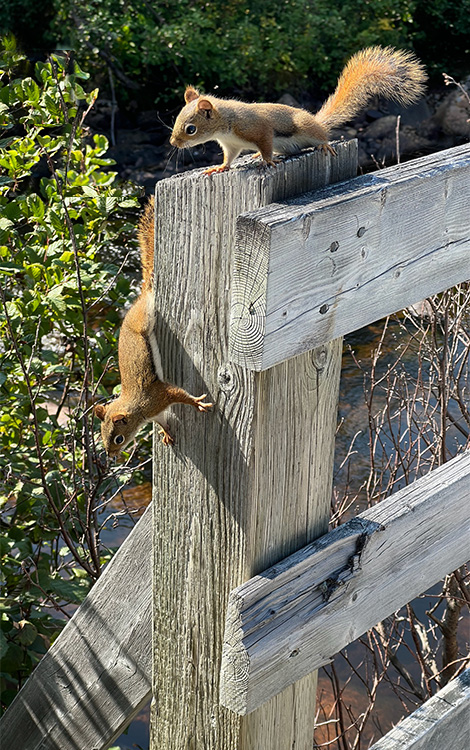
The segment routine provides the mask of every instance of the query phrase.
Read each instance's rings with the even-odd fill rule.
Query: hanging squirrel
[[[165,382],[163,378],[161,359],[155,333],[155,312],[153,280],[154,242],[154,203],[150,200],[140,221],[138,233],[141,255],[143,281],[141,294],[125,316],[120,331],[118,353],[121,382],[121,392],[119,397],[105,405],[96,404],[93,411],[101,421],[101,434],[108,457],[115,457],[131,441],[142,426],[151,421],[157,422],[160,426],[164,444],[169,445],[174,442],[164,415],[165,410],[174,403],[190,404],[203,413],[214,404],[204,402],[206,394],[195,398],[183,389]]]
[[[331,130],[347,122],[366,107],[372,96],[379,95],[406,105],[415,101],[423,94],[426,77],[423,66],[411,52],[376,46],[359,51],[351,58],[340,75],[335,92],[327,99],[319,111],[314,115],[303,109],[280,104],[250,103],[220,99],[210,95],[203,95],[190,85],[185,92],[185,105],[177,117],[170,140],[173,146],[184,148],[214,140],[218,141],[223,150],[224,158],[222,165],[205,170],[205,174],[228,170],[234,160],[242,150],[255,150],[266,165],[275,165],[273,154],[293,154],[307,147],[317,146],[325,152],[336,153],[328,142]]]

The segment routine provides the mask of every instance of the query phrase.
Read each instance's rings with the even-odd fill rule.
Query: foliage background
[[[0,32],[13,31],[25,49],[73,48],[78,60],[101,86],[107,86],[109,69],[114,73],[121,91],[121,101],[136,99],[139,104],[154,102],[176,107],[185,84],[194,83],[209,91],[217,86],[221,93],[254,98],[269,98],[288,89],[295,95],[305,88],[321,93],[330,89],[346,59],[355,51],[369,44],[388,44],[414,48],[436,81],[444,71],[459,78],[469,72],[470,32],[470,0],[370,0],[361,4],[350,0],[255,0],[246,3],[239,0],[180,0],[176,2],[169,0],[46,0],[40,4],[33,4],[28,0],[0,0]]]

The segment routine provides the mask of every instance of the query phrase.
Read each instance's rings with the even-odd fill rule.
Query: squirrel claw
[[[207,168],[209,169],[204,170],[203,174],[206,175],[210,175],[214,173],[218,173],[226,171],[227,171],[231,168],[227,165],[223,165],[223,164],[218,166]]]
[[[323,144],[319,144],[318,148],[322,150],[325,155],[329,153],[334,156],[338,155],[337,154],[337,153],[333,147],[328,143],[321,143]]]
[[[277,165],[282,161],[279,159],[261,159],[263,160],[256,165],[256,166],[261,169],[265,170],[269,167],[277,167]]]
[[[160,427],[159,434],[163,435],[162,436],[162,443],[165,445],[169,446],[173,444],[174,443],[174,439],[173,438],[167,430],[161,426]]]
[[[198,410],[202,412],[206,412],[208,408],[209,408],[213,407],[213,403],[204,403],[202,399],[206,398],[207,394],[204,394],[198,397],[194,397],[194,405]]]

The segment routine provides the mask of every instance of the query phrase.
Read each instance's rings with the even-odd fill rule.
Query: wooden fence
[[[151,750],[312,750],[317,668],[368,628],[467,560],[470,454],[464,454],[327,535],[343,334],[470,277],[470,146],[463,146],[356,179],[356,143],[339,143],[337,158],[310,150],[263,172],[244,159],[230,172],[208,178],[195,171],[160,182],[156,189],[156,271],[159,315],[158,333],[165,376],[195,393],[207,392],[217,406],[206,416],[176,406],[172,418],[177,447],[167,450],[156,440],[154,451],[153,533],[148,511],[4,716],[0,727],[6,748],[105,750],[149,695],[152,662]],[[428,750],[463,748],[463,709],[469,691],[462,689],[454,712],[438,723],[437,738],[445,729],[447,740],[426,744]],[[150,589],[153,581],[153,655],[150,659]]]

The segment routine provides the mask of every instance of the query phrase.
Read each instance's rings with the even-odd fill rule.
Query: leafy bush
[[[470,0],[417,0],[414,15],[414,24],[410,30],[413,43],[416,51],[422,58],[426,62],[430,75],[437,74],[442,83],[441,74],[445,72],[455,77],[461,77],[470,75]]]
[[[47,42],[51,42],[52,38],[49,34],[55,13],[54,0],[43,0],[39,3],[33,3],[29,0],[0,0],[0,36],[4,36],[9,32],[14,32],[17,43],[27,50],[44,49]]]
[[[2,706],[6,706],[70,614],[67,605],[80,603],[111,553],[99,540],[104,518],[98,511],[131,475],[125,464],[110,474],[93,439],[92,400],[108,394],[105,386],[116,385],[117,334],[121,310],[129,294],[129,282],[119,274],[123,243],[134,245],[136,196],[118,184],[105,156],[108,145],[105,136],[88,134],[84,121],[98,91],[86,93],[80,84],[89,77],[68,57],[55,55],[31,68],[27,60],[16,52],[14,40],[5,38],[0,58],[0,328],[2,335],[0,379],[0,497],[2,508],[0,548],[2,571],[0,650],[2,657]]]
[[[373,0],[363,4],[347,0],[285,0],[273,3],[269,0],[252,0],[249,4],[236,0],[215,0],[209,3],[198,0],[181,0],[177,2],[139,0],[129,3],[119,0],[76,0],[68,5],[56,0],[60,34],[66,30],[67,41],[98,77],[108,76],[107,65],[117,76],[130,96],[139,98],[141,105],[154,99],[172,104],[178,91],[178,102],[185,84],[193,83],[208,91],[218,86],[222,94],[238,93],[242,96],[265,99],[282,93],[287,88],[295,93],[307,89],[331,90],[346,59],[359,48],[373,44],[380,44],[410,47],[416,41],[424,63],[441,72],[452,54],[459,68],[452,67],[453,73],[460,75],[468,62],[468,30],[469,0],[449,0],[426,3],[422,0]],[[434,42],[427,47],[427,37],[434,37]]]
[[[443,71],[455,76],[468,75],[470,0],[372,0],[364,4],[349,0],[252,0],[248,4],[235,0],[180,0],[176,3],[165,0],[75,0],[65,4],[62,0],[46,0],[44,15],[39,18],[37,8],[26,0],[10,0],[0,19],[0,31],[9,29],[19,35],[27,50],[49,45],[74,49],[80,62],[90,72],[97,83],[108,88],[110,74],[119,88],[120,105],[133,102],[144,108],[155,101],[178,107],[185,84],[192,83],[208,91],[218,88],[220,94],[267,100],[287,90],[293,93],[330,91],[348,57],[360,48],[372,44],[414,47],[430,72],[439,78]]]
[[[206,2],[186,0],[177,3],[137,0],[131,4],[118,0],[101,0],[97,2],[75,0],[72,5],[57,4],[60,27],[69,33],[68,41],[94,69],[96,75],[104,74],[106,61],[122,81],[141,85],[142,96],[170,100],[188,81],[208,90],[218,86],[222,92],[234,91],[261,98],[280,93],[288,87],[293,90],[309,87],[331,88],[345,59],[361,45],[373,43],[406,43],[406,26],[410,13],[410,0],[379,0],[359,6],[354,2],[289,0],[273,3],[269,0],[256,0],[247,4],[236,0]]]

